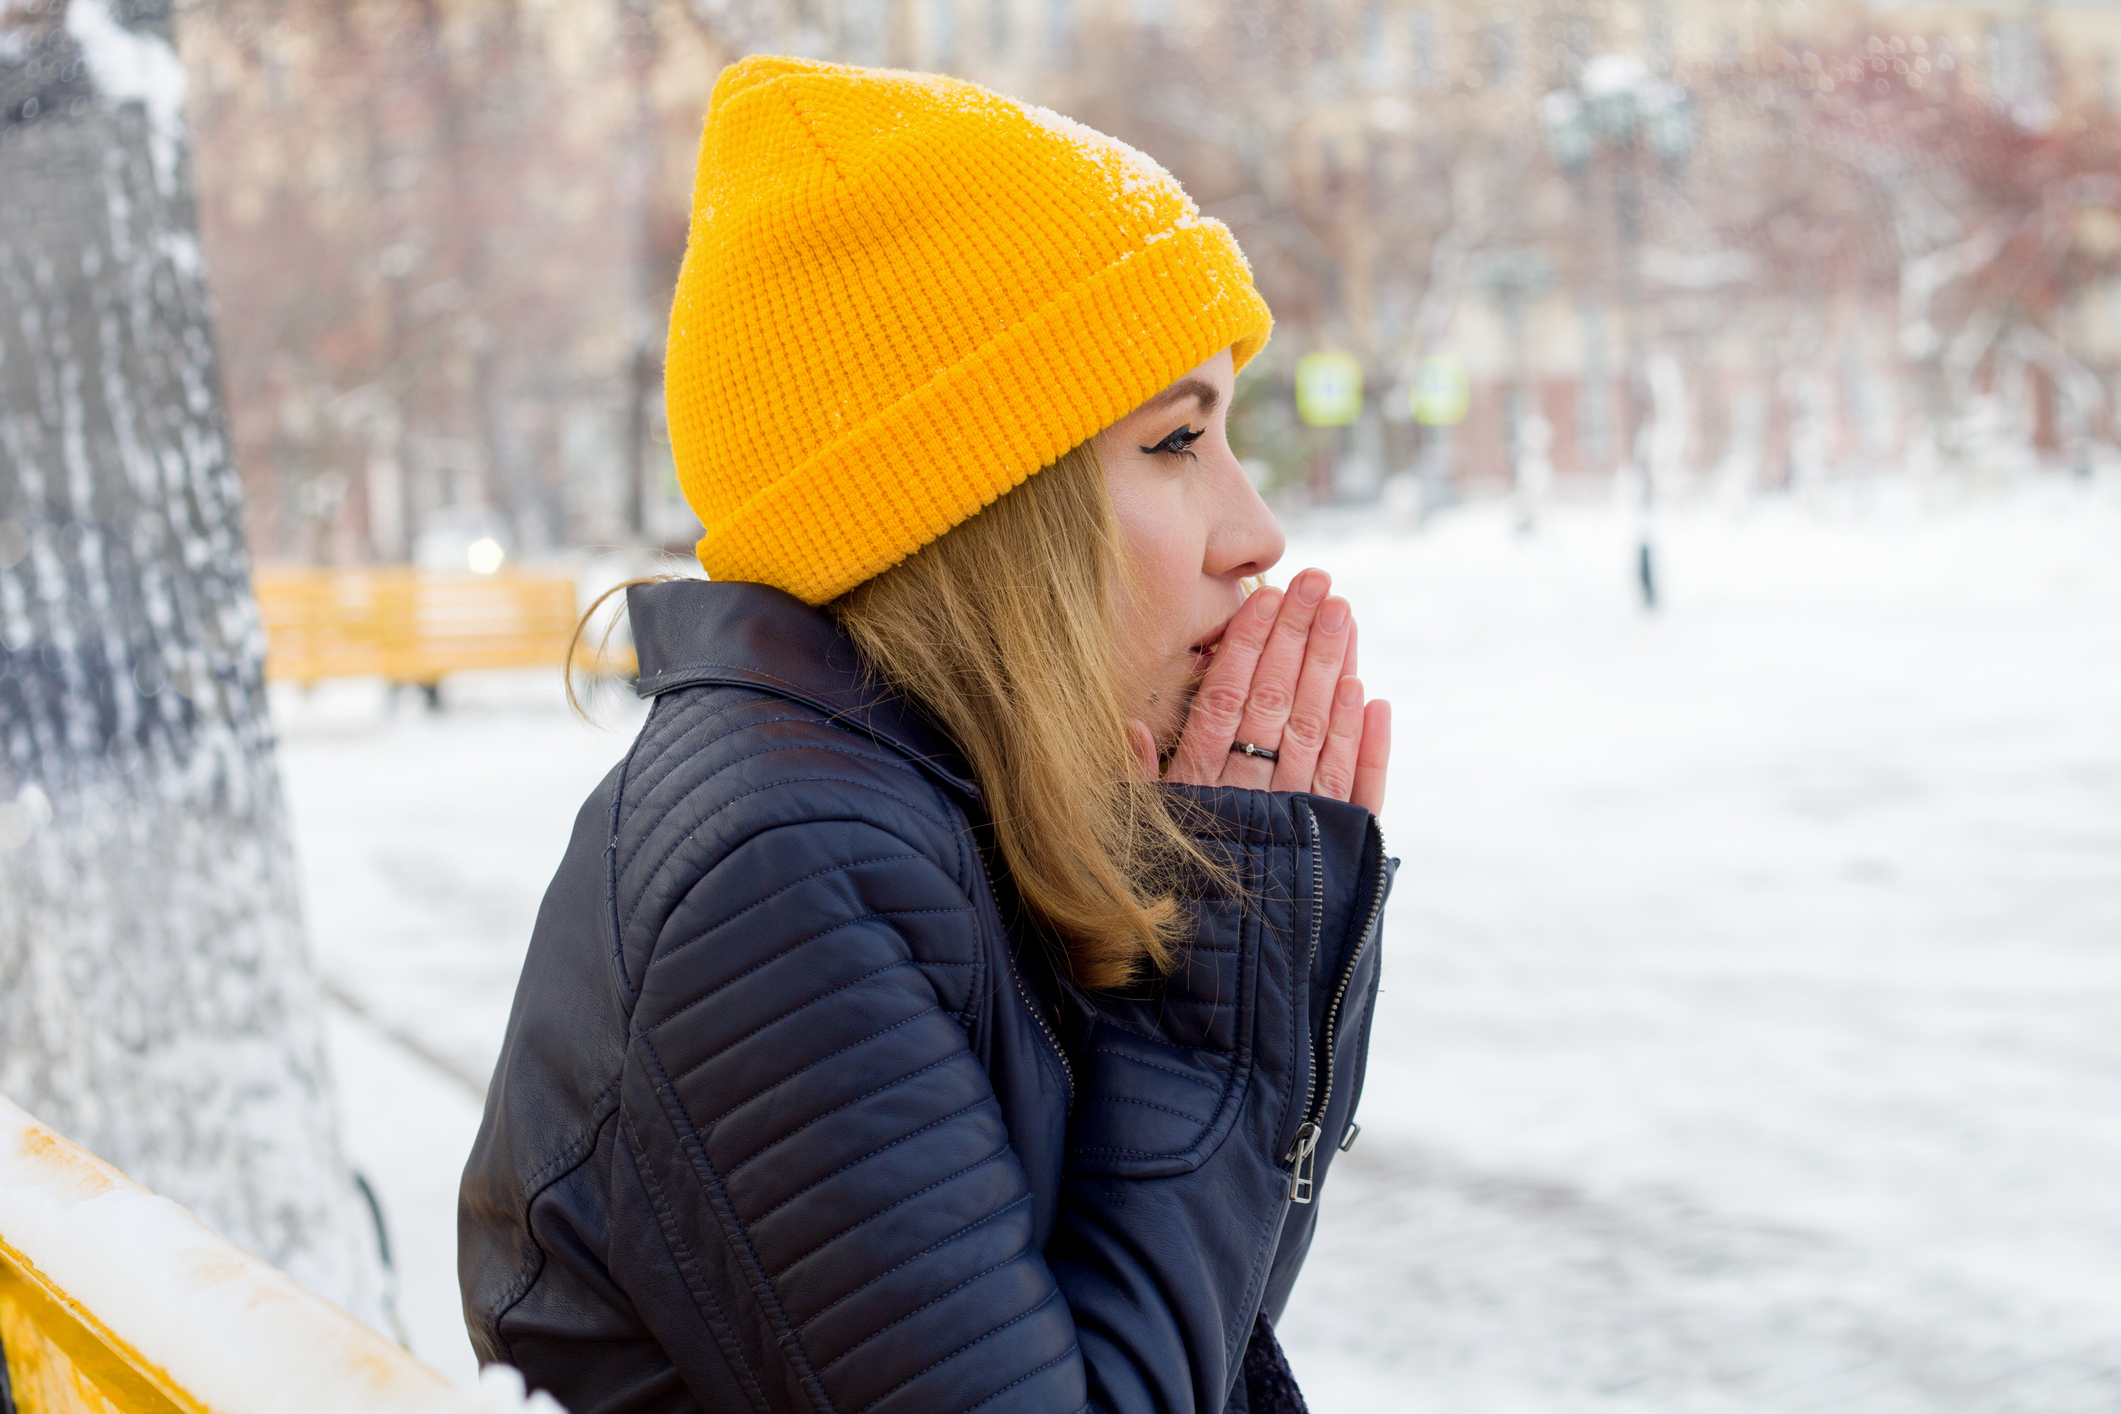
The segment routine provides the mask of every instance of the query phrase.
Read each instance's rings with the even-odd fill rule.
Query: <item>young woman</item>
[[[1235,371],[1264,344],[1270,322],[1235,243],[1145,157],[1068,121],[949,79],[759,57],[724,73],[710,108],[666,375],[673,446],[711,579],[634,587],[628,604],[650,716],[628,755],[587,804],[540,914],[461,1200],[460,1268],[468,1323],[482,1359],[511,1362],[573,1410],[987,1414],[1301,1409],[1271,1333],[1303,1258],[1327,1161],[1353,1135],[1391,866],[1376,828],[1389,750],[1386,705],[1362,701],[1352,617],[1316,569],[1260,589],[1284,542],[1224,439]]]

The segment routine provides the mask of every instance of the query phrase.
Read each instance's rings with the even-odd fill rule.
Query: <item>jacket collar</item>
[[[627,591],[627,605],[639,667],[637,691],[642,698],[701,684],[743,685],[818,709],[837,724],[862,733],[910,759],[942,783],[975,800],[981,797],[968,765],[954,745],[912,705],[882,685],[830,618],[782,590],[754,583],[681,579],[633,585]]]

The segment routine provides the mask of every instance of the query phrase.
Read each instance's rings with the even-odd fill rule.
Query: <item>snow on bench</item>
[[[0,1098],[0,1371],[0,1408],[39,1414],[413,1414],[565,1414],[546,1394],[525,1399],[519,1374],[491,1366],[476,1390],[459,1389],[408,1353],[271,1267],[227,1243],[179,1205],[151,1193]]]

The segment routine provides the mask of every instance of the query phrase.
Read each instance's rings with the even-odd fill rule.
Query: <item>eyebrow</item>
[[[1141,411],[1157,410],[1188,397],[1198,399],[1200,414],[1205,415],[1212,412],[1219,402],[1219,390],[1207,381],[1196,378],[1186,378],[1172,385],[1143,405]]]

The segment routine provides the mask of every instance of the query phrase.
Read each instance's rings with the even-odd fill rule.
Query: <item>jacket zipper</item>
[[[1063,1072],[1066,1090],[1065,1107],[1072,1110],[1074,1087],[1072,1066],[1038,1004],[1025,984],[1015,958],[1014,951],[1005,936],[1005,956],[1014,985],[1039,1031],[1046,1041]],[[982,872],[990,897],[994,896],[994,884],[983,853],[980,853]]]
[[[1312,1199],[1313,1161],[1321,1127],[1310,1117],[1317,1090],[1318,1070],[1315,1046],[1312,1054],[1308,1059],[1304,1096],[1299,1111],[1306,1117],[1296,1132],[1291,1149],[1284,1159],[1292,1165],[1288,1196],[1292,1202],[1308,1204]],[[1323,870],[1319,831],[1315,816],[1308,806],[1298,800],[1297,805],[1306,823],[1311,856],[1312,894],[1313,901],[1310,946],[1306,953],[1305,976],[1311,975],[1322,940],[1323,910]]]
[[[1010,970],[1018,991],[1040,1032],[1045,1038],[1060,1063],[1066,1083],[1066,1107],[1072,1109],[1074,1085],[1071,1064],[1025,984],[1012,954],[1009,958]]]
[[[1321,1039],[1325,1073],[1323,1090],[1315,1084],[1318,1062],[1314,1055],[1306,1088],[1304,1111],[1306,1117],[1285,1160],[1292,1165],[1288,1196],[1293,1203],[1308,1204],[1313,1200],[1316,1150],[1322,1133],[1322,1123],[1331,1100],[1335,1062],[1334,1037],[1348,987],[1368,945],[1384,902],[1388,872],[1385,853],[1380,844],[1378,876],[1372,903],[1353,952],[1342,969],[1327,1013]],[[1313,837],[1314,925],[1311,955],[1315,963],[1322,923],[1322,864],[1316,847],[1317,825],[1307,805],[1303,807]]]

